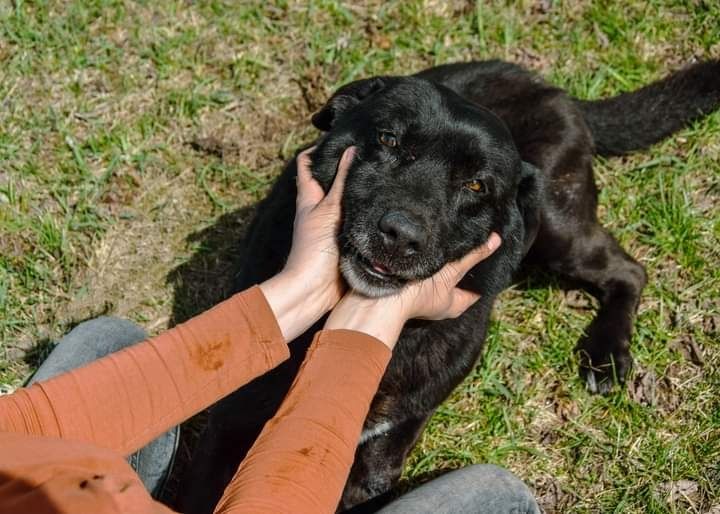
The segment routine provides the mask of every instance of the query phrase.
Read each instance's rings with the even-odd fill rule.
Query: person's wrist
[[[395,298],[367,298],[352,291],[344,296],[330,314],[324,326],[325,330],[341,329],[352,330],[367,334],[379,340],[392,350],[396,344],[406,320],[404,316],[401,302]]]
[[[295,288],[295,295],[318,319],[331,310],[338,302],[342,294],[342,283],[339,274],[337,278],[333,281],[307,270],[301,270],[291,267],[286,267],[279,274],[283,280],[293,284]]]
[[[332,308],[327,292],[314,287],[304,277],[293,270],[283,270],[259,286],[272,310],[284,337],[288,343],[300,335]]]

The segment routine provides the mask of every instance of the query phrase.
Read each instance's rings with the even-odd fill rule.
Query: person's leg
[[[59,341],[48,357],[29,380],[28,384],[49,379],[59,374],[81,366],[148,338],[143,329],[129,321],[111,317],[102,316],[97,318],[81,323]],[[179,427],[174,427],[127,458],[129,462],[139,475],[149,492],[155,497],[159,497],[172,466],[179,439]]]
[[[526,485],[509,471],[493,465],[486,464],[471,466],[446,473],[401,496],[380,510],[378,514],[536,514],[541,512],[531,492]]]

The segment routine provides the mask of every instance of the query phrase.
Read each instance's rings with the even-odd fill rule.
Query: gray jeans
[[[60,340],[46,360],[42,363],[28,384],[49,379],[57,375],[82,366],[104,356],[146,339],[147,335],[142,328],[129,321],[111,317],[103,316],[80,324]],[[130,456],[127,460],[140,477],[146,488],[155,498],[159,498],[160,494],[172,467],[179,440],[179,426],[176,426]]]
[[[540,510],[531,492],[524,483],[508,471],[493,465],[474,465],[444,474],[403,495],[377,512],[385,514],[538,514]],[[33,376],[30,382],[40,381],[80,366],[143,340],[147,336],[141,328],[129,321],[104,316],[80,324],[63,338]],[[179,427],[175,427],[127,458],[148,489],[157,499],[171,470],[179,438]]]
[[[536,514],[541,512],[532,493],[525,484],[508,470],[489,464],[477,464],[446,473],[401,496],[380,510],[378,514]]]

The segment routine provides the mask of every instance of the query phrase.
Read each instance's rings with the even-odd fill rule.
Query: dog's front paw
[[[580,341],[577,348],[580,362],[580,374],[586,383],[588,390],[595,394],[608,394],[616,383],[624,384],[633,367],[633,360],[627,342],[618,343],[611,346],[607,344],[599,345],[591,337]]]
[[[360,507],[360,505],[366,505],[372,499],[380,496],[389,491],[392,485],[386,481],[370,480],[361,484],[348,484],[342,499],[342,510],[352,509],[353,514],[366,511]]]
[[[385,496],[392,487],[392,482],[379,477],[379,481],[371,479],[359,484],[347,484],[341,503],[341,511],[356,514],[363,514],[367,512],[374,512],[378,510],[378,506],[388,502]]]

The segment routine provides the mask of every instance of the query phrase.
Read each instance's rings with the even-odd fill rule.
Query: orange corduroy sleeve
[[[378,340],[362,333],[344,330],[318,332],[295,382],[275,417],[267,423],[258,439],[227,488],[215,512],[219,514],[241,513],[246,514],[318,514],[335,512],[351,467],[365,417],[391,355],[390,350]]]
[[[69,440],[86,442],[127,455],[142,447],[158,436],[286,359],[289,352],[273,313],[260,289],[254,287],[229,299],[200,315],[156,337],[100,359],[80,368],[0,398],[0,432],[57,437]]]
[[[167,507],[153,501],[128,463],[113,452],[128,454],[175,424],[282,361],[289,354],[272,312],[260,290],[254,287],[169,332],[71,372],[0,399],[0,513],[29,512],[33,514],[91,512],[100,514],[169,513]],[[391,355],[389,349],[375,338],[356,332],[337,330],[318,333],[292,388],[276,416],[268,424],[227,488],[216,510],[221,513],[274,513],[313,514],[334,512],[350,469],[364,419]]]

